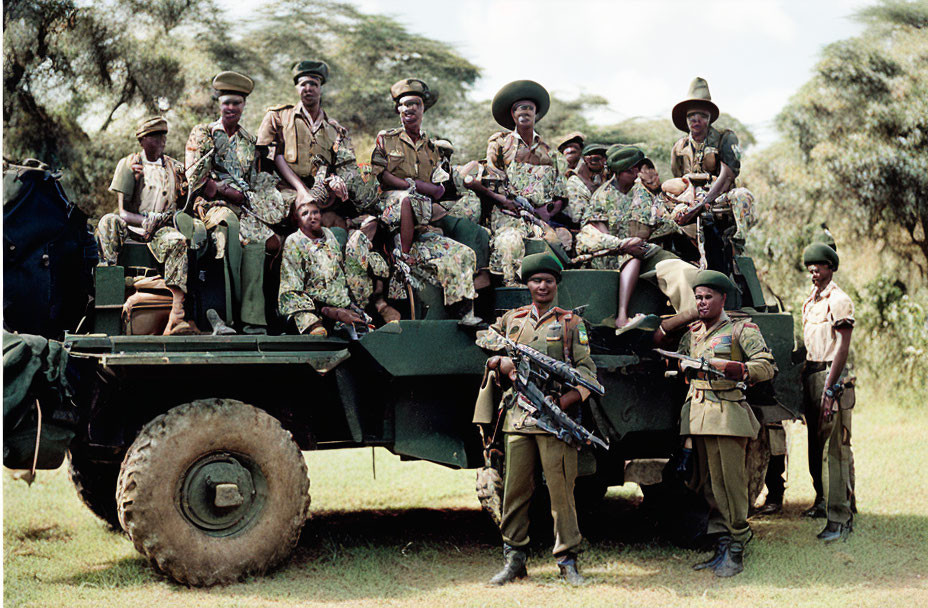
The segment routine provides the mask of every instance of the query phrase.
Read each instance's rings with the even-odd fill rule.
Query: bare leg
[[[172,307],[168,322],[163,332],[163,335],[171,335],[176,327],[185,320],[185,311],[184,307],[185,301],[185,294],[180,288],[173,286],[167,286],[172,295]]]
[[[415,219],[411,203],[408,197],[403,199],[401,206],[401,217],[400,226],[401,248],[403,253],[408,254],[411,248],[414,236],[415,223]]]
[[[633,294],[640,274],[641,260],[637,258],[631,258],[622,269],[620,275],[619,295],[618,310],[615,324],[618,329],[624,326],[628,323],[628,307],[630,299]]]

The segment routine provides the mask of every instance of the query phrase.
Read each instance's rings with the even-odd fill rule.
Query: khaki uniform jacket
[[[132,165],[142,165],[142,153],[132,153],[118,162],[109,190],[124,194],[123,207],[125,211],[137,213],[173,211],[177,210],[177,202],[183,200],[187,189],[187,183],[183,164],[167,155],[162,155],[162,164],[167,171],[169,179],[169,188],[148,198],[151,200],[161,199],[161,204],[155,208],[142,208],[142,196],[146,186],[143,174],[133,172]]]
[[[302,104],[285,104],[269,107],[257,133],[257,146],[274,146],[275,154],[282,154],[290,167],[301,179],[311,182],[317,170],[317,165],[313,163],[314,157],[319,156],[331,167],[336,164],[339,149],[347,145],[350,149],[350,141],[347,130],[323,111],[318,128],[314,133],[311,124],[311,119]]]
[[[490,350],[499,350],[503,348],[501,341],[494,340],[495,332],[505,336],[518,343],[527,345],[558,360],[568,362],[590,380],[597,381],[596,368],[590,354],[589,342],[585,326],[579,316],[560,308],[554,307],[538,318],[532,304],[505,312],[494,324],[489,332],[481,332],[477,340],[477,345]],[[506,408],[503,432],[525,434],[546,433],[526,419],[525,412],[516,405],[514,391],[510,389],[503,395],[502,406]],[[584,400],[589,396],[589,391],[581,386],[579,390]]]
[[[708,379],[692,379],[686,402],[681,412],[681,435],[717,435],[756,438],[760,425],[747,402],[743,391],[737,388],[734,380],[712,378]],[[742,327],[739,338],[735,339],[735,324],[724,311],[717,323],[709,328],[705,328],[701,320],[693,323],[681,342],[679,352],[697,358],[716,358],[744,362],[747,367],[747,383],[752,384],[772,379],[777,371],[773,355],[767,346],[757,325],[748,321],[737,321]]]
[[[378,177],[386,170],[396,177],[402,179],[412,178],[431,183],[434,169],[440,165],[441,158],[433,143],[425,132],[421,132],[421,137],[414,143],[403,127],[387,131],[381,131],[377,136],[371,160],[371,167],[373,176]]]
[[[730,167],[736,177],[740,174],[740,168],[741,148],[736,134],[732,130],[719,131],[710,125],[705,141],[701,145],[692,140],[689,134],[679,139],[671,149],[671,170],[673,175],[678,178],[689,173],[708,173],[715,177],[719,176],[721,168],[719,160]]]

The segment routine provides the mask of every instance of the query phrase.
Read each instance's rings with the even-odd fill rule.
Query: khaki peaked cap
[[[213,79],[212,86],[220,95],[233,94],[246,97],[254,90],[254,83],[252,79],[242,74],[232,71],[222,71]]]
[[[562,138],[557,145],[557,151],[562,152],[565,147],[572,143],[576,143],[582,148],[584,145],[585,139],[585,135],[578,131],[568,133]]]
[[[391,86],[390,91],[390,95],[396,105],[403,96],[413,95],[420,97],[423,101],[425,111],[431,108],[437,101],[438,97],[438,93],[429,89],[428,85],[423,80],[412,78],[406,78],[398,81]]]
[[[135,134],[137,139],[147,135],[164,132],[167,133],[169,129],[167,120],[161,116],[150,116],[143,119],[137,124],[137,128]]]

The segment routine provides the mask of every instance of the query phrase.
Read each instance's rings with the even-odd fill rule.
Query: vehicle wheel
[[[749,508],[753,507],[764,487],[767,468],[770,456],[770,449],[768,432],[765,427],[760,430],[757,438],[749,440],[746,449],[746,463],[745,470],[748,483],[748,501]]]
[[[209,399],[178,406],[148,423],[141,431],[126,455],[118,482],[116,497],[120,522],[138,550],[148,558],[156,568],[181,583],[196,586],[230,583],[249,575],[260,575],[286,559],[297,542],[309,508],[309,482],[305,460],[289,432],[283,429],[275,418],[256,408],[235,400]]]
[[[77,450],[69,450],[68,455],[69,466],[68,475],[75,488],[80,499],[95,515],[105,522],[112,531],[121,531],[116,504],[116,487],[121,465],[120,461],[113,462],[97,461],[90,460],[87,456]]]

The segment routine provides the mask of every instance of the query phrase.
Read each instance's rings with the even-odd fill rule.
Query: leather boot
[[[714,555],[710,558],[706,560],[693,565],[692,568],[695,570],[700,570],[710,568],[715,568],[722,559],[727,550],[729,545],[731,542],[731,537],[723,536],[718,541]]]
[[[714,568],[714,572],[717,577],[724,578],[735,576],[744,570],[743,561],[744,543],[732,540],[723,555],[721,560]]]
[[[504,567],[494,576],[490,579],[489,584],[496,585],[503,585],[527,576],[526,563],[527,556],[523,550],[504,544],[503,550],[505,562]]]
[[[815,518],[825,518],[827,515],[824,500],[817,497],[815,501],[811,507],[802,512],[802,517]]]
[[[829,542],[845,538],[850,533],[852,528],[851,523],[845,524],[829,520],[826,525],[826,526],[817,536],[817,538],[825,542]]]
[[[579,573],[576,554],[568,553],[566,556],[558,560],[559,576],[569,584],[575,586],[583,585],[586,582],[584,577]]]

